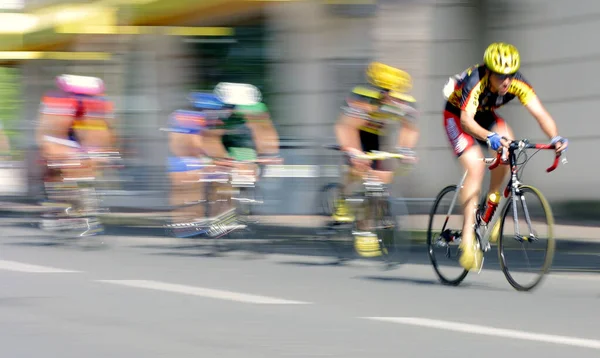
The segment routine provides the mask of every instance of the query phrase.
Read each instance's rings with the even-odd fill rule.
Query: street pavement
[[[442,286],[435,277],[423,246],[412,245],[407,264],[386,271],[378,260],[354,260],[342,265],[332,265],[333,252],[326,243],[304,237],[267,237],[268,233],[259,232],[253,240],[224,242],[232,251],[213,256],[210,241],[180,240],[145,234],[143,230],[115,229],[109,234],[78,241],[53,239],[39,229],[0,219],[2,233],[0,240],[0,343],[5,357],[229,357],[417,357],[463,356],[598,357],[600,353],[600,335],[595,314],[600,293],[600,248],[592,245],[562,247],[555,259],[554,271],[537,290],[527,293],[517,292],[509,285],[499,269],[495,253],[490,254],[482,273],[470,273],[459,287]]]

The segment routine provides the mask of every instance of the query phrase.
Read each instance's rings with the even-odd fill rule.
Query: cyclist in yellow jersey
[[[509,140],[514,138],[512,129],[493,111],[517,97],[538,122],[542,130],[556,147],[557,152],[567,149],[568,141],[564,138],[559,136],[556,123],[543,106],[530,84],[519,71],[520,65],[520,56],[518,50],[512,45],[504,43],[491,43],[484,53],[484,64],[473,66],[466,70],[462,74],[453,76],[443,90],[447,100],[444,115],[444,126],[450,143],[463,168],[468,171],[460,196],[464,207],[464,221],[460,246],[461,252],[460,263],[467,270],[478,270],[481,266],[481,251],[475,249],[475,234],[473,228],[475,223],[477,206],[485,171],[484,163],[479,159],[483,157],[482,149],[476,143],[487,145],[493,152],[508,146]],[[490,186],[488,195],[500,190],[507,177],[509,168],[505,166],[500,166],[491,172]]]
[[[388,122],[398,120],[402,125],[396,142],[396,150],[407,156],[407,161],[414,161],[416,157],[413,149],[418,139],[418,130],[415,123],[418,116],[418,112],[415,107],[416,101],[408,92],[412,89],[412,80],[410,75],[404,71],[378,62],[372,62],[366,72],[368,80],[372,86],[356,86],[346,100],[341,115],[335,127],[336,135],[338,142],[344,151],[350,154],[351,169],[344,181],[344,189],[356,180],[361,178],[364,173],[370,170],[384,183],[390,183],[393,179],[393,172],[387,168],[382,167],[381,162],[370,162],[352,157],[363,152],[380,150],[380,138],[389,132]],[[339,221],[350,221],[354,220],[347,209],[344,201],[339,201],[336,205],[334,220]]]

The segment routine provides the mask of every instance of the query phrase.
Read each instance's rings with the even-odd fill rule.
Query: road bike
[[[263,197],[257,187],[257,182],[264,170],[264,165],[282,162],[280,158],[261,158],[250,160],[226,159],[213,160],[211,164],[206,166],[198,179],[192,182],[203,182],[204,198],[200,200],[186,203],[179,207],[199,205],[204,205],[204,211],[209,218],[212,213],[221,213],[209,222],[203,220],[187,223],[166,225],[167,235],[183,238],[200,237],[213,239],[213,252],[220,252],[224,250],[218,239],[240,230],[245,232],[245,236],[249,236],[258,221],[254,217],[256,213],[256,207],[264,203]]]
[[[342,221],[332,220],[322,233],[327,239],[327,243],[333,247],[337,255],[337,263],[342,263],[349,260],[353,254],[348,256],[348,251],[354,252],[363,257],[369,258],[380,257],[388,267],[392,267],[400,262],[400,254],[408,251],[408,246],[402,248],[403,244],[409,243],[409,239],[404,241],[398,217],[392,207],[392,198],[388,190],[388,186],[369,170],[363,176],[360,190],[348,196],[344,196],[344,186],[339,183],[330,183],[324,186],[321,190],[322,205],[324,214],[329,216],[333,214],[335,203],[343,200],[356,218],[351,221]],[[405,155],[381,151],[372,151],[361,155],[352,155],[356,158],[373,161],[379,161],[393,159],[406,159]],[[325,148],[338,151],[342,150],[339,145],[326,145]],[[351,251],[347,246],[349,237],[353,238]]]
[[[485,253],[491,249],[491,242],[498,242],[498,257],[502,271],[511,286],[520,291],[528,291],[538,286],[552,265],[555,248],[553,233],[554,218],[549,204],[539,189],[521,182],[522,170],[531,157],[527,155],[527,149],[548,150],[555,149],[555,145],[530,143],[527,139],[511,141],[507,149],[499,152],[495,158],[481,158],[491,171],[500,165],[509,165],[511,175],[500,202],[496,207],[500,208],[498,217],[494,216],[495,208],[491,208],[491,216],[486,214],[484,206],[487,200],[485,195],[476,209],[476,222],[474,226],[477,249]],[[462,205],[455,205],[467,174],[465,171],[458,185],[450,185],[442,189],[437,196],[430,213],[427,234],[428,254],[436,274],[441,282],[448,285],[458,285],[467,277],[468,271],[459,266],[453,270],[439,261],[443,258],[448,259],[454,264],[458,264],[458,246],[461,240],[462,228]],[[520,264],[521,261],[509,261],[508,255],[518,251],[523,253],[526,264]],[[549,173],[557,168],[561,154],[557,153],[554,159],[553,165],[545,170]],[[540,259],[541,267],[537,269],[531,269],[531,259]],[[547,230],[534,229],[534,224],[547,224]],[[440,209],[447,198],[451,200],[447,210]],[[435,219],[441,219],[441,228],[436,228]],[[524,251],[528,248],[532,248],[534,253],[528,254]],[[516,279],[522,274],[527,282]],[[441,249],[441,255],[435,255],[435,249]],[[513,235],[504,232],[511,229],[515,230]],[[444,272],[447,269],[454,272],[453,276]],[[457,207],[460,212],[453,214],[452,210]],[[522,155],[525,159],[519,162]],[[513,249],[512,244],[518,246]],[[531,271],[527,275],[524,271]],[[513,218],[511,223],[509,215]]]
[[[95,163],[92,175],[97,174],[99,170],[118,168],[122,167],[120,154],[116,152],[84,151],[80,153],[71,155],[67,158],[46,160],[43,164],[50,170],[56,170],[75,169],[76,175],[62,175],[62,180],[45,182],[47,200],[41,204],[44,209],[39,222],[39,228],[52,234],[55,238],[70,239],[82,238],[99,235],[105,231],[100,219],[100,215],[108,213],[107,209],[101,206],[101,196],[97,190],[97,185],[102,180],[95,176],[85,177],[76,172],[78,168],[89,168],[91,162]]]

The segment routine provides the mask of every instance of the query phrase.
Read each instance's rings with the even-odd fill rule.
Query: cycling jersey
[[[103,96],[77,95],[59,91],[52,91],[45,94],[42,98],[40,108],[40,113],[50,115],[55,115],[73,117],[68,134],[70,140],[78,142],[74,130],[108,130],[109,126],[106,120],[114,117],[113,104]]]
[[[104,97],[98,96],[75,95],[66,93],[56,92],[50,92],[42,98],[40,112],[41,114],[57,115],[74,117],[71,127],[71,129],[100,130],[109,130],[106,120],[114,117],[113,106],[111,102]]]
[[[485,65],[476,65],[470,67],[457,77],[457,82],[452,93],[448,99],[446,106],[446,110],[459,116],[461,109],[471,113],[492,111],[506,104],[517,97],[523,105],[527,105],[536,95],[531,85],[523,76],[520,72],[516,73],[506,94],[500,97],[497,93],[492,93],[490,89],[489,74],[486,70]]]
[[[448,99],[444,113],[444,126],[447,136],[456,156],[460,156],[469,148],[478,143],[483,146],[487,146],[485,142],[477,139],[464,131],[460,120],[461,110],[474,114],[474,121],[489,132],[497,128],[506,126],[505,121],[496,114],[494,110],[517,98],[526,106],[536,95],[531,85],[519,71],[515,74],[506,94],[502,96],[490,91],[489,74],[484,65],[475,65],[467,69],[459,75],[454,77],[457,81],[451,94]]]
[[[344,114],[351,117],[363,119],[364,123],[358,130],[378,135],[384,135],[387,121],[404,119],[413,120],[415,117],[415,101],[413,97],[403,94],[397,94],[394,96],[386,97],[386,92],[379,88],[367,86],[356,86],[346,99],[345,103],[342,107]]]
[[[197,111],[185,110],[176,110],[170,115],[168,123],[168,131],[171,132],[187,134],[198,134],[207,127],[207,123],[205,115],[201,112]]]

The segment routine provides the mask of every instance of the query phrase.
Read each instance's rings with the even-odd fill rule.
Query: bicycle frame
[[[517,217],[517,198],[520,194],[519,189],[521,185],[518,174],[517,153],[525,149],[555,149],[555,145],[549,144],[533,144],[525,140],[512,141],[507,149],[499,151],[495,158],[481,158],[489,170],[493,170],[501,164],[510,166],[510,170],[511,174],[510,179],[505,188],[499,204],[497,208],[501,208],[507,205],[505,201],[512,194],[512,201],[513,217],[516,233],[520,237]],[[483,251],[488,251],[490,248],[489,240],[490,232],[487,228],[494,227],[499,216],[494,215],[489,223],[485,223],[478,213],[480,205],[473,210],[476,210],[476,218],[474,226],[476,237]],[[442,232],[444,231],[449,220],[454,207],[468,173],[467,169],[463,175],[457,186],[456,192],[453,198],[447,213]],[[531,221],[525,200],[521,197],[521,201],[530,232],[532,231],[531,226]],[[552,166],[546,169],[548,173],[552,172],[558,165],[561,154],[557,153]],[[504,159],[504,152],[508,150],[508,158]],[[486,228],[482,235],[481,231],[481,227]],[[496,210],[496,212],[501,212],[504,210]]]

